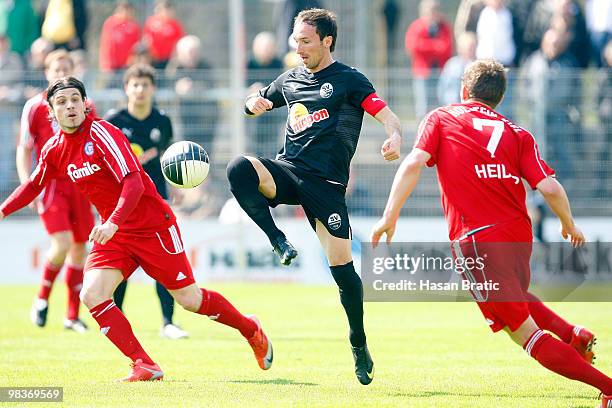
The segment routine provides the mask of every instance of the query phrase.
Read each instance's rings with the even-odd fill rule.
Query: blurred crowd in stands
[[[385,67],[409,67],[412,77],[414,120],[418,121],[429,110],[437,106],[458,102],[461,77],[464,67],[476,58],[496,58],[510,69],[509,89],[499,111],[513,120],[516,108],[514,100],[517,89],[525,89],[536,118],[532,130],[537,137],[542,137],[546,154],[555,157],[557,173],[561,179],[570,178],[577,165],[582,131],[581,97],[584,85],[578,72],[587,68],[597,71],[597,101],[601,148],[596,159],[608,164],[599,169],[598,177],[608,182],[601,184],[602,196],[612,195],[610,160],[610,146],[612,142],[612,0],[459,0],[453,24],[442,11],[443,0],[421,0],[416,9],[399,0],[380,0],[378,13],[384,27]],[[77,74],[86,84],[104,88],[121,88],[121,74],[134,62],[147,62],[165,74],[159,85],[173,93],[179,100],[175,120],[181,127],[180,138],[196,141],[212,149],[220,109],[218,100],[202,96],[217,85],[208,73],[210,68],[228,68],[211,65],[216,61],[203,48],[201,38],[187,32],[176,9],[180,2],[165,0],[146,0],[151,14],[137,19],[134,4],[127,0],[116,0],[113,11],[105,20],[99,33],[91,33],[90,16],[96,2],[88,0],[0,0],[0,129],[10,129],[15,120],[14,110],[45,87],[44,60],[49,51],[59,48],[67,49],[74,60]],[[253,34],[247,66],[245,92],[253,92],[268,84],[281,72],[301,63],[292,49],[291,31],[293,18],[303,9],[328,6],[324,0],[277,0],[275,16],[268,30]],[[279,111],[248,122],[248,150],[257,155],[272,156],[281,144],[285,112]],[[14,160],[7,158],[6,149],[0,149],[0,171],[6,175]],[[399,61],[396,50],[403,47],[397,40],[404,31],[405,60]],[[88,34],[100,39],[95,50],[88,41]],[[368,216],[373,210],[367,206],[354,210]],[[358,183],[354,189],[360,195],[368,195]],[[409,25],[401,28],[399,21],[407,21],[406,15],[411,16]],[[12,105],[15,109],[1,109]]]

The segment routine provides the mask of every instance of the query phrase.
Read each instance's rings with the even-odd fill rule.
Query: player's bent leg
[[[530,315],[518,329],[513,332],[506,330],[509,334],[513,341],[522,346],[529,355],[538,361],[541,365],[550,370],[567,378],[583,382],[592,386],[598,389],[605,395],[612,395],[612,379],[596,369],[584,360],[580,354],[573,348],[569,345],[557,339],[540,329]]]
[[[361,384],[366,385],[372,382],[374,374],[374,365],[367,346],[363,320],[363,287],[361,279],[354,269],[351,253],[351,240],[332,236],[322,223],[316,219],[316,233],[326,254],[333,278],[338,285],[341,303],[345,310],[349,324],[349,337],[352,348],[352,352],[355,364],[355,373]]]
[[[70,248],[65,262],[66,266],[65,278],[67,289],[67,310],[66,317],[64,321],[64,328],[75,331],[79,333],[83,333],[87,331],[87,326],[79,317],[80,297],[79,297],[83,281],[83,268],[87,252],[85,242],[73,242]]]
[[[283,264],[288,265],[298,253],[287,241],[283,232],[278,229],[271,215],[267,199],[272,199],[276,197],[276,185],[273,177],[269,170],[256,158],[245,156],[239,156],[231,161],[227,167],[227,175],[230,185],[230,190],[242,208],[248,215],[267,235],[274,249],[279,255]]]
[[[124,315],[116,306],[111,298],[115,289],[123,279],[122,273],[117,269],[91,269],[85,273],[81,299],[90,310],[92,316],[100,326],[100,330],[124,355],[132,360],[131,373],[121,381],[142,381],[159,380],[163,378],[163,372],[152,360],[139,343],[133,332],[130,324]]]
[[[46,254],[46,261],[43,270],[41,282],[38,293],[33,303],[30,313],[30,318],[33,323],[41,328],[45,326],[48,313],[48,299],[52,290],[54,282],[59,274],[64,263],[65,258],[72,241],[72,236],[70,231],[61,231],[50,234],[51,244]]]
[[[533,294],[527,292],[526,296],[529,301],[529,312],[539,327],[553,333],[566,343],[571,345],[588,363],[593,364],[595,359],[593,348],[596,342],[595,336],[592,332],[585,328],[580,326],[575,326],[569,323],[550,309]]]
[[[184,308],[189,311],[208,316],[212,320],[217,322],[237,329],[248,341],[255,354],[259,367],[265,370],[270,368],[273,358],[272,344],[265,334],[257,318],[253,316],[246,316],[242,314],[224,297],[215,291],[199,288],[196,284],[192,284],[186,287],[169,291],[177,302]]]
[[[163,337],[174,340],[182,339],[188,337],[188,333],[173,322],[174,306],[174,298],[162,284],[156,281],[155,284],[156,293],[159,299],[163,320],[160,335]]]

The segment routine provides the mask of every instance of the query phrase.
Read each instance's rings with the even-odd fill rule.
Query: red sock
[[[530,293],[526,293],[530,313],[539,328],[552,332],[564,342],[569,344],[572,338],[572,334],[574,326],[570,324],[542,303],[537,297]]]
[[[96,306],[90,310],[92,317],[96,320],[100,327],[100,331],[125,355],[133,361],[139,359],[148,364],[155,364],[144,350],[136,338],[133,332],[130,324],[123,314],[116,306],[112,299],[110,299]]]
[[[239,330],[244,337],[248,339],[251,338],[257,329],[257,325],[250,319],[243,315],[226,299],[220,294],[214,291],[208,290],[201,288],[202,296],[202,304],[197,312],[198,314],[207,315],[210,319]]]
[[[47,261],[43,268],[43,273],[41,285],[38,294],[38,298],[48,300],[53,284],[61,269],[62,265],[56,266],[53,265]]]
[[[70,265],[67,265],[65,279],[68,292],[68,305],[66,318],[70,320],[74,320],[78,319],[80,302],[79,294],[82,287],[83,277],[83,268]]]
[[[596,369],[582,358],[577,351],[567,344],[540,330],[537,330],[524,345],[524,349],[543,366],[554,372],[567,378],[583,382],[592,386],[598,389],[605,395],[610,395],[612,392],[612,379]]]

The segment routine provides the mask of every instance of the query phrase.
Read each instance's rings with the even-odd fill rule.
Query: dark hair
[[[505,69],[503,65],[495,60],[491,59],[483,59],[475,61],[466,67],[463,77],[463,83],[467,90],[469,98],[477,99],[494,108],[500,103],[506,90],[507,82]]]
[[[303,10],[295,17],[294,25],[301,22],[314,26],[321,40],[328,36],[332,36],[332,42],[330,48],[330,52],[334,52],[337,36],[337,28],[336,15],[329,10],[317,8],[313,8],[311,9]]]
[[[155,69],[151,66],[147,64],[139,63],[128,68],[123,77],[123,82],[126,86],[130,79],[135,78],[139,78],[146,77],[150,79],[153,85],[155,85]]]
[[[52,83],[46,90],[47,94],[46,100],[51,106],[51,100],[55,93],[61,90],[70,88],[74,88],[78,90],[83,100],[87,98],[86,91],[84,85],[81,81],[74,77],[65,77],[57,80]]]

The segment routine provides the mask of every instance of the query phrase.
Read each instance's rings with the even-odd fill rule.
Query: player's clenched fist
[[[400,155],[401,140],[401,136],[398,135],[394,135],[387,139],[386,139],[382,146],[381,150],[381,154],[386,161],[391,161],[399,159]]]
[[[94,226],[89,236],[89,241],[98,243],[103,245],[107,243],[114,235],[118,229],[117,225],[109,221],[108,221],[103,224]]]
[[[247,109],[251,112],[256,116],[261,114],[273,108],[273,104],[271,101],[260,96],[254,96],[247,99],[246,104]]]

